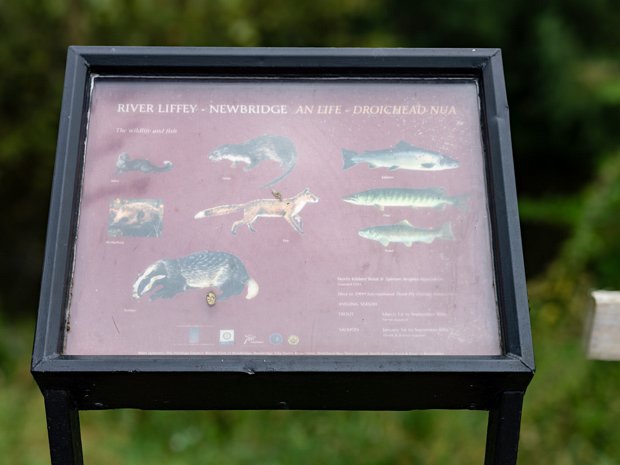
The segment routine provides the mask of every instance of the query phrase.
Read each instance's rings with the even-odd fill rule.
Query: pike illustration
[[[466,198],[462,196],[456,197],[450,197],[446,195],[443,189],[437,188],[422,189],[400,188],[379,188],[365,191],[350,195],[343,198],[344,201],[355,205],[370,206],[374,206],[383,211],[385,207],[437,208],[444,208],[451,205],[462,208]]]
[[[203,210],[197,213],[194,218],[197,219],[214,216],[226,215],[235,212],[239,210],[243,210],[243,218],[232,225],[231,231],[234,235],[238,226],[243,224],[247,225],[250,230],[254,232],[253,223],[260,217],[268,217],[283,218],[299,233],[303,233],[303,224],[299,214],[306,204],[311,203],[317,203],[320,199],[307,189],[290,198],[282,198],[258,199],[242,204],[223,205]]]
[[[159,260],[148,267],[138,278],[133,285],[133,298],[138,299],[152,290],[150,299],[171,298],[177,294],[191,288],[205,289],[210,288],[215,288],[219,290],[218,300],[224,300],[231,296],[240,294],[247,285],[247,292],[246,299],[253,299],[258,293],[259,287],[255,280],[250,277],[242,261],[234,255],[224,252],[217,252],[201,251],[185,257]]]
[[[287,138],[280,136],[264,135],[243,143],[222,145],[210,153],[209,160],[217,162],[223,160],[231,161],[233,169],[237,163],[245,163],[244,171],[249,171],[253,169],[263,161],[268,160],[276,162],[283,168],[283,173],[278,177],[267,183],[262,187],[270,187],[278,183],[290,174],[295,166],[297,157],[294,144]]]
[[[453,240],[454,238],[451,227],[451,223],[446,223],[440,228],[434,228],[426,229],[413,227],[406,219],[398,223],[387,225],[375,226],[363,229],[358,232],[361,237],[379,242],[385,247],[392,243],[401,243],[410,248],[414,242],[430,244],[436,239]]]
[[[409,170],[416,170],[433,171],[453,169],[459,167],[459,162],[446,155],[428,150],[416,147],[404,141],[401,141],[393,147],[387,149],[357,153],[353,151],[344,149],[342,154],[344,161],[343,169],[346,170],[360,163],[366,163],[372,168],[382,167],[391,170],[396,170],[400,169]]]

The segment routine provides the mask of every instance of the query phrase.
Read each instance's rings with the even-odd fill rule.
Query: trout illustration
[[[465,197],[448,197],[442,189],[438,188],[421,189],[401,188],[378,188],[357,193],[343,198],[344,201],[355,205],[370,206],[374,206],[383,211],[385,207],[437,208],[442,208],[451,205],[462,208],[465,201]]]
[[[405,169],[406,170],[418,170],[433,171],[453,169],[459,167],[459,162],[443,154],[424,149],[418,148],[406,142],[402,141],[393,147],[387,149],[357,153],[353,151],[344,149],[342,154],[344,161],[343,169],[348,169],[360,163],[366,163],[372,168],[382,167],[391,170]]]
[[[451,223],[446,223],[440,228],[434,228],[426,229],[413,227],[406,219],[398,223],[387,225],[375,226],[363,229],[358,232],[361,237],[379,242],[385,247],[392,243],[401,243],[410,248],[414,242],[430,244],[436,239],[453,240],[454,238],[451,227]]]
[[[227,160],[232,162],[232,167],[235,167],[237,163],[245,163],[244,171],[249,171],[253,169],[263,161],[268,160],[276,162],[283,168],[283,173],[278,177],[267,183],[262,187],[270,187],[278,183],[290,174],[295,166],[297,157],[294,145],[289,139],[281,136],[264,135],[243,143],[223,145],[212,151],[208,158],[212,161],[216,161]]]

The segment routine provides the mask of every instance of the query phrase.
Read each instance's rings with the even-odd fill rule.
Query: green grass
[[[143,464],[193,464],[266,465],[293,464],[299,465],[382,464],[481,464],[483,460],[487,412],[455,411],[372,412],[235,411],[179,412],[115,410],[81,412],[82,433],[85,461],[88,465]],[[620,407],[620,365],[584,359],[580,334],[573,330],[562,330],[562,320],[545,318],[544,311],[535,306],[533,320],[538,373],[526,395],[518,463],[532,465],[604,465],[619,464],[620,446],[617,424]],[[27,322],[6,324],[0,330],[3,360],[0,381],[0,453],[3,463],[14,465],[50,464],[42,398],[28,371],[33,325]]]
[[[484,425],[485,415],[479,412],[416,412],[295,412],[275,411],[255,412],[152,412],[114,411],[110,412],[89,412],[83,415],[85,434],[85,453],[92,463],[156,463],[179,464],[197,463],[268,464],[329,464],[358,463],[365,464],[454,463],[454,457],[461,457],[464,463],[481,463],[484,443]],[[474,444],[467,444],[467,436],[475,433],[479,436]],[[126,461],[118,462],[120,456]]]
[[[161,411],[111,410],[80,412],[85,462],[90,465],[133,464],[260,464],[271,465],[295,463],[299,465],[362,464],[454,464],[457,457],[460,463],[481,463],[483,459],[487,416],[485,412],[460,411],[369,412],[268,411]],[[49,457],[42,397],[28,371],[33,326],[25,322],[8,325],[5,321],[0,333],[4,341],[10,340],[10,350],[2,343],[3,364],[0,385],[0,454],[6,464],[49,464]]]

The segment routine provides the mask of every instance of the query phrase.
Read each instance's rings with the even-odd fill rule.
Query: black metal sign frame
[[[53,463],[81,463],[78,410],[125,408],[162,409],[339,409],[359,410],[470,409],[490,411],[486,464],[515,464],[523,395],[535,371],[520,237],[506,95],[500,50],[490,49],[254,49],[208,48],[73,47],[69,49],[60,125],[41,296],[31,371],[45,396]],[[503,355],[489,356],[95,356],[64,355],[61,351],[65,328],[65,312],[71,280],[87,117],[90,77],[96,75],[263,77],[267,76],[300,78],[333,77],[374,78],[391,77],[464,77],[476,79],[480,90],[483,137],[496,288]]]

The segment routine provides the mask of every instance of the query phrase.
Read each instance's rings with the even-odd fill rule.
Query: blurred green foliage
[[[0,0],[0,28],[6,40],[0,41],[0,61],[3,71],[0,83],[0,197],[6,199],[0,233],[4,261],[0,277],[0,310],[12,315],[32,312],[36,305],[53,160],[67,45],[301,46],[502,47],[505,59],[506,79],[511,107],[517,180],[520,194],[529,198],[573,196],[591,181],[601,157],[617,148],[616,116],[620,98],[620,65],[617,58],[620,16],[620,8],[615,0],[577,1],[549,1],[535,7],[525,2],[510,0],[498,4],[491,0],[447,0],[441,3],[361,0],[287,2],[283,0],[248,1],[146,0],[23,0],[19,2]],[[530,275],[540,272],[558,246],[532,240],[525,253],[545,260],[531,260]]]
[[[538,372],[526,397],[519,463],[611,465],[620,463],[620,443],[616,427],[619,404],[620,369],[617,364],[587,361],[582,352],[582,330],[591,288],[620,289],[620,111],[620,4],[615,0],[549,0],[535,4],[514,0],[445,0],[441,2],[406,2],[395,0],[288,1],[201,0],[0,0],[0,70],[0,198],[4,199],[0,229],[3,265],[0,271],[0,456],[11,465],[49,463],[42,400],[27,371],[34,313],[37,301],[67,45],[446,47],[499,47],[503,49],[522,222],[523,235]],[[481,463],[486,416],[479,412],[163,412],[115,411],[83,413],[83,435],[87,463],[293,463],[428,464]]]

